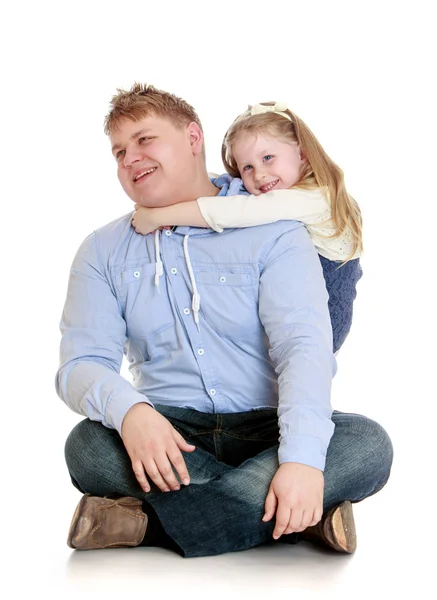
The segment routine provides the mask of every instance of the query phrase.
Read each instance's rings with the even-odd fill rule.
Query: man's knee
[[[379,423],[361,415],[356,415],[354,425],[357,442],[357,451],[365,462],[374,465],[375,471],[379,473],[381,478],[387,480],[389,475],[393,459],[393,448],[391,440],[387,432]]]
[[[376,422],[361,415],[338,413],[334,413],[333,418],[336,427],[328,451],[325,473],[325,490],[328,496],[341,492],[345,499],[353,499],[357,501],[375,493],[383,487],[389,478],[393,457],[393,448],[390,438],[384,428]]]
[[[65,445],[65,457],[67,465],[73,484],[81,491],[90,491],[90,486],[98,480],[105,479],[112,479],[113,474],[127,470],[130,466],[130,462],[120,437],[116,431],[108,429],[100,423],[86,419],[76,425],[68,436]]]
[[[96,438],[93,434],[93,431],[98,424],[93,422],[88,419],[84,419],[75,426],[67,438],[65,445],[65,457],[68,467],[74,467],[77,463],[84,464],[87,460],[87,454],[95,455],[95,442]]]
[[[373,462],[375,465],[376,470],[379,474],[379,480],[374,491],[375,492],[382,488],[389,478],[393,460],[393,446],[390,437],[384,428],[378,423],[369,419],[370,423],[369,427],[371,432],[370,436],[369,449],[370,453],[373,454]]]

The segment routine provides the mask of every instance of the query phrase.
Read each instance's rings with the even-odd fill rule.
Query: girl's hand
[[[132,217],[132,225],[137,233],[144,235],[148,234],[155,231],[156,229],[160,228],[161,224],[157,222],[156,215],[157,209],[152,208],[148,208],[135,204],[135,211]]]

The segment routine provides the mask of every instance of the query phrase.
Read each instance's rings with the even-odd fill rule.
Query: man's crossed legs
[[[129,508],[129,503],[118,507],[125,514],[144,519],[143,511],[156,521],[170,544],[161,544],[178,549],[184,557],[206,556],[247,549],[273,540],[274,519],[266,523],[262,521],[265,501],[271,481],[278,468],[278,422],[276,409],[258,410],[242,413],[212,414],[160,405],[155,407],[181,434],[188,442],[196,446],[195,452],[183,454],[192,482],[178,491],[163,493],[152,484],[151,492],[145,493],[136,480],[129,457],[118,433],[86,418],[74,428],[66,442],[66,460],[73,483],[82,493],[100,497],[132,497],[140,500],[136,508]],[[347,501],[358,502],[379,491],[388,480],[393,456],[391,441],[384,429],[374,421],[360,415],[333,412],[335,430],[328,449],[324,478],[324,515],[333,514],[333,508]],[[93,547],[92,537],[104,523],[99,517],[88,533],[88,547]],[[294,540],[305,534],[282,536],[281,541]],[[74,520],[77,527],[80,509]]]

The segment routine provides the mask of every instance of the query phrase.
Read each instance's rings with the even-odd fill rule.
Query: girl
[[[169,223],[201,227],[209,227],[219,232],[231,227],[249,227],[284,220],[297,220],[304,223],[319,254],[329,295],[329,303],[334,339],[334,351],[338,351],[349,331],[352,318],[352,305],[356,294],[355,287],[362,274],[359,261],[362,250],[362,222],[359,207],[346,190],[342,171],[328,156],[307,126],[283,104],[268,102],[251,107],[236,119],[226,133],[222,148],[222,158],[228,174],[213,181],[217,186],[229,184],[228,196],[208,197],[167,207],[150,209],[136,205],[132,223],[137,233],[146,234]]]

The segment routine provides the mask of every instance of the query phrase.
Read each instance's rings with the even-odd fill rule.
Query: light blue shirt
[[[82,244],[73,262],[61,325],[60,365],[56,379],[57,393],[71,409],[121,433],[122,421],[128,410],[139,401],[183,407],[210,413],[231,413],[277,407],[280,431],[279,462],[298,462],[323,470],[328,446],[334,427],[331,418],[330,389],[336,365],[332,349],[332,331],[327,302],[328,298],[319,258],[304,226],[296,221],[284,221],[253,228],[226,230],[220,234],[208,229],[182,227],[145,236],[137,234],[132,227],[130,213],[92,233]],[[128,359],[132,384],[119,374],[124,353]],[[200,298],[197,325],[194,317],[193,296],[196,290]],[[229,193],[229,185],[223,185],[220,194]]]

